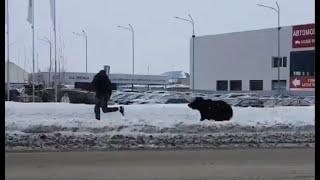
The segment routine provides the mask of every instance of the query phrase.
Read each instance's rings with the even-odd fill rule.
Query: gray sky
[[[74,31],[79,32],[83,29],[88,33],[88,72],[96,72],[106,64],[111,65],[111,73],[131,73],[132,65],[131,36],[130,32],[117,28],[118,25],[127,26],[130,22],[135,28],[135,73],[142,74],[147,74],[147,67],[150,66],[150,74],[158,74],[172,70],[181,70],[189,73],[189,41],[192,31],[191,24],[173,19],[174,15],[187,18],[189,12],[195,20],[195,32],[197,36],[275,27],[277,23],[277,17],[276,13],[266,8],[258,7],[256,3],[262,3],[271,6],[275,6],[275,1],[266,0],[159,0],[56,0],[57,26],[57,52],[63,42],[65,44],[64,53],[66,71],[85,72],[85,41],[71,33]],[[9,47],[11,60],[31,73],[32,69],[32,33],[30,25],[26,20],[28,0],[9,0],[10,22],[10,42],[14,43]],[[50,29],[52,32],[52,24],[50,16],[49,0],[35,0],[35,34],[36,60],[38,55],[39,68],[43,71],[49,67],[49,50],[48,45],[36,39],[45,36],[50,37]],[[281,11],[281,26],[310,23],[314,23],[315,15],[315,0],[278,0]]]

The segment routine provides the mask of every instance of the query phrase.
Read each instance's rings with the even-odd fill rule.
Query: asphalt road
[[[234,150],[188,150],[166,151],[139,151],[85,152],[52,152],[38,153],[34,152],[22,153],[5,152],[5,174],[6,180],[58,180],[62,179],[75,180],[153,180],[224,180],[228,179],[233,180],[248,180],[252,179],[256,180],[267,179],[296,180],[301,179],[306,180],[311,179],[315,179],[315,149],[307,148],[309,149],[256,149],[242,150],[238,149]]]

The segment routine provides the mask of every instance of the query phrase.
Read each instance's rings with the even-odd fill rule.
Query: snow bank
[[[315,106],[303,107],[246,108],[234,107],[234,116],[231,121],[220,122],[208,121],[199,121],[200,117],[199,112],[188,108],[186,104],[165,104],[131,105],[125,106],[126,118],[122,118],[119,112],[103,114],[100,121],[94,120],[93,105],[58,103],[27,103],[5,102],[5,151],[21,151],[28,150],[37,151],[86,150],[135,149],[202,148],[218,148],[283,147],[314,147],[315,138],[314,121]]]
[[[94,128],[127,126],[125,127],[144,126],[153,126],[161,128],[172,127],[180,125],[222,126],[229,125],[252,126],[273,126],[279,124],[285,124],[295,126],[299,126],[314,125],[315,113],[314,114],[315,106],[299,107],[284,107],[262,108],[251,108],[233,107],[234,115],[231,121],[218,122],[210,121],[199,121],[200,115],[198,111],[188,108],[186,104],[165,104],[131,105],[125,106],[125,119],[118,112],[102,114],[100,122],[94,119],[93,105],[58,103],[27,103],[5,102],[5,121],[6,131],[18,131],[33,126],[51,126],[73,128],[71,127]]]

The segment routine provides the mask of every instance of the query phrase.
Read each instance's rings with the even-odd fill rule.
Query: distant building
[[[12,62],[10,62],[9,67],[9,80],[11,85],[12,83],[12,86],[17,86],[25,84],[28,82],[29,74],[28,72],[14,63]],[[5,84],[7,84],[7,61],[5,64]]]
[[[162,85],[164,86],[168,84],[168,81],[167,76],[159,75],[136,75],[132,76],[131,74],[114,74],[110,73],[109,77],[112,83],[114,83],[118,85],[116,86],[123,85],[129,85],[133,83],[135,85]],[[55,79],[56,78],[58,83],[60,84],[67,85],[74,85],[76,81],[77,82],[91,82],[96,74],[96,73],[71,72],[70,72],[61,72],[60,74],[58,73],[55,77],[53,72],[50,75],[50,84],[52,84],[54,77]],[[39,73],[35,73],[35,83],[39,84],[43,84],[47,86],[49,83],[49,73],[47,72],[37,72]],[[32,77],[30,74],[29,80],[31,81]]]
[[[160,75],[164,75],[168,77],[168,83],[171,84],[178,84],[189,85],[190,78],[189,74],[182,71],[168,71],[170,72],[166,72]]]

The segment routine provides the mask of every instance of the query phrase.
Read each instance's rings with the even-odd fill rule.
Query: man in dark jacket
[[[110,80],[107,75],[105,70],[101,70],[98,74],[96,74],[92,82],[92,86],[96,93],[96,100],[94,110],[96,119],[99,120],[100,120],[100,108],[102,108],[102,110],[104,113],[111,112],[120,111],[121,114],[124,115],[124,110],[123,106],[120,106],[120,108],[116,107],[112,107],[108,108],[108,104],[107,104],[111,96],[112,92],[112,85]]]

